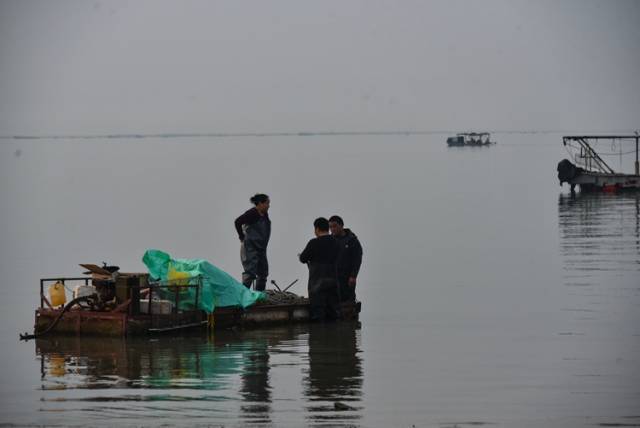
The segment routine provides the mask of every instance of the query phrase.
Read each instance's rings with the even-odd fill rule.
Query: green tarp
[[[251,291],[228,274],[205,260],[199,259],[172,259],[169,254],[159,250],[146,250],[142,259],[149,271],[150,277],[164,281],[174,281],[178,284],[187,284],[190,278],[202,277],[202,287],[198,300],[198,308],[208,313],[212,313],[216,307],[235,306],[247,307],[267,297],[264,292]],[[194,308],[196,294],[193,288],[185,287],[185,290],[180,292],[180,309]],[[170,299],[171,294],[168,290],[166,296]]]

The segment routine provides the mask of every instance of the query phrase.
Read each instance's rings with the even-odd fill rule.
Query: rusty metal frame
[[[636,131],[636,135],[583,135],[563,136],[563,145],[567,146],[568,142],[572,141],[579,144],[583,153],[582,157],[585,157],[585,167],[589,169],[595,166],[598,171],[604,173],[615,174],[614,170],[599,156],[589,143],[589,140],[628,140],[635,141],[635,153],[636,157],[635,162],[635,175],[640,175],[638,157],[640,136]]]
[[[154,315],[162,315],[153,313],[153,295],[163,288],[170,292],[173,291],[174,303],[172,310],[173,322],[173,326],[170,328],[180,328],[181,326],[177,324],[179,319],[180,309],[179,310],[181,292],[187,289],[195,288],[195,309],[186,312],[199,312],[198,306],[203,279],[201,275],[193,277],[176,280],[151,281],[143,287],[149,289],[149,293],[148,297],[149,301],[148,314],[151,318],[151,324],[154,325]],[[178,283],[181,281],[188,281],[187,284]]]

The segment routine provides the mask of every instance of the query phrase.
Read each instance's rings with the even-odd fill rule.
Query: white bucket
[[[171,301],[165,300],[154,300],[151,302],[153,314],[166,315],[173,313],[173,305]],[[144,314],[149,314],[149,299],[140,299],[140,312]]]
[[[80,297],[90,296],[96,294],[96,288],[92,286],[84,285],[79,285],[74,288],[73,293],[73,297],[74,299]]]

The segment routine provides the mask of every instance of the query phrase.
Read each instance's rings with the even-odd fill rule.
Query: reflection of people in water
[[[360,337],[359,323],[352,323],[342,322],[334,324],[315,324],[310,326],[308,343],[309,349],[309,370],[305,388],[305,395],[310,402],[327,401],[334,402],[329,407],[317,406],[311,406],[310,411],[358,410],[357,402],[361,400],[363,379],[362,374],[362,364],[359,347]],[[348,419],[353,420],[361,417],[360,413],[356,415],[350,414]],[[311,419],[322,418],[317,415],[311,414]]]
[[[282,342],[290,341],[304,332],[303,326],[284,326],[232,334],[233,341],[243,348],[242,354],[243,365],[241,373],[242,383],[240,393],[244,402],[241,407],[242,416],[247,423],[264,424],[271,425],[272,399],[271,373],[270,366],[272,362],[270,356],[273,347],[278,347]],[[223,338],[221,343],[226,342]]]
[[[271,410],[270,406],[271,398],[269,379],[269,355],[267,341],[256,341],[254,342],[249,342],[245,353],[244,364],[244,369],[242,373],[242,385],[240,392],[246,404],[242,405],[242,410],[246,417],[250,418],[252,422],[259,423],[268,423]]]

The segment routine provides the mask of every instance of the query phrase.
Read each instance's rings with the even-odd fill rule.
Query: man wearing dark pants
[[[308,289],[310,304],[310,316],[312,321],[336,320],[340,314],[340,305],[339,290],[336,275],[336,261],[338,257],[339,247],[337,242],[329,234],[329,221],[325,218],[319,218],[314,221],[314,231],[316,238],[310,240],[303,251],[299,256],[300,262],[308,264],[309,272]]]
[[[344,222],[340,216],[334,215],[329,220],[330,229],[333,237],[339,245],[340,249],[337,264],[337,273],[340,290],[341,301],[355,301],[355,291],[357,278],[362,262],[362,247],[356,235],[350,229],[344,228]]]

